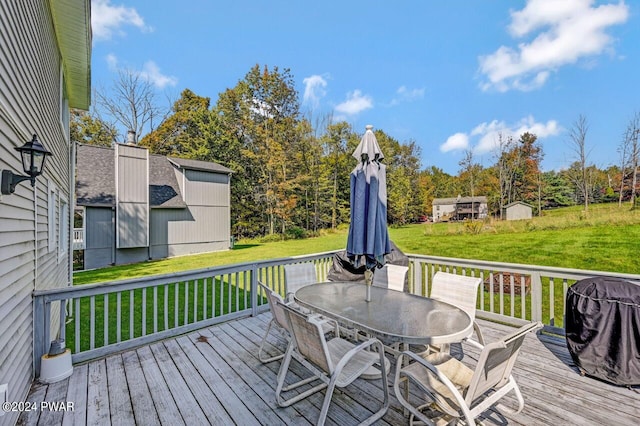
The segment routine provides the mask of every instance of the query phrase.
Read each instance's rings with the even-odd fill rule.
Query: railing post
[[[44,296],[34,296],[34,300],[33,325],[34,329],[33,333],[34,337],[33,350],[33,360],[35,377],[38,377],[40,373],[41,358],[44,353]]]
[[[539,271],[534,271],[531,275],[531,295],[532,312],[531,314],[532,316],[531,321],[542,321],[542,290],[541,275]]]
[[[251,278],[250,282],[251,290],[251,316],[257,316],[258,314],[258,284],[257,286],[258,278],[258,268],[257,264],[251,264]]]

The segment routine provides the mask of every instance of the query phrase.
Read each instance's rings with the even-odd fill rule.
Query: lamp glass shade
[[[26,174],[33,178],[42,173],[46,156],[51,154],[40,142],[37,138],[37,135],[33,134],[33,139],[22,146],[15,149],[21,152],[23,169]]]

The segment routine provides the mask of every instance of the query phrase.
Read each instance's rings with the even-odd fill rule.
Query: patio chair
[[[541,322],[534,322],[526,325],[496,341],[486,345],[481,352],[474,371],[449,354],[440,352],[430,354],[425,359],[410,351],[402,352],[398,358],[394,384],[394,391],[400,403],[411,412],[410,425],[415,417],[428,424],[437,421],[463,421],[469,425],[476,425],[474,419],[498,402],[504,396],[513,390],[519,405],[515,411],[501,405],[500,408],[513,414],[519,413],[524,408],[524,399],[511,373],[521,346],[527,333],[543,328]],[[401,391],[399,384],[404,379],[416,385],[426,395],[428,402],[415,407],[404,397],[410,393]],[[407,364],[407,359],[414,362]]]
[[[409,267],[405,266],[388,264],[385,264],[382,268],[375,270],[373,278],[373,286],[388,288],[393,290],[404,291],[406,279]]]
[[[286,303],[281,296],[263,283],[258,280],[258,285],[262,288],[266,295],[270,310],[272,315],[272,319],[269,323],[261,341],[258,352],[258,357],[261,362],[266,364],[283,358],[285,353],[283,353],[269,357],[263,352],[267,341],[268,336],[272,328],[278,331],[281,337],[290,342],[290,335],[289,328],[284,311],[281,306]],[[340,333],[336,322],[328,320],[324,320],[322,324],[324,333]],[[288,303],[295,309],[299,309],[299,306]]]
[[[471,339],[472,333],[465,341],[481,349],[484,345],[484,338],[480,328],[475,319],[478,288],[482,281],[481,277],[471,277],[438,271],[433,277],[430,297],[457,306],[466,312],[470,317],[473,323],[473,327],[477,337],[477,342]],[[430,352],[443,350],[448,352],[448,344],[441,347],[432,345],[429,348]]]
[[[310,262],[300,263],[296,264],[284,265],[285,286],[287,295],[287,299],[292,299],[294,293],[299,289],[307,285],[316,283],[318,282],[316,268],[314,264]]]
[[[268,358],[263,352],[269,334],[272,327],[278,331],[281,336],[288,342],[290,341],[290,335],[288,330],[288,326],[284,312],[279,304],[283,304],[284,302],[281,296],[261,282],[257,282],[266,294],[272,318],[268,325],[259,347],[258,356],[259,360],[263,363],[267,363],[284,358],[284,353],[279,354]]]
[[[324,425],[335,387],[343,388],[350,384],[375,363],[384,364],[385,360],[384,352],[380,341],[376,339],[370,339],[356,346],[352,343],[339,337],[327,340],[322,329],[322,321],[315,315],[306,315],[300,312],[280,303],[286,315],[291,333],[292,339],[288,347],[278,373],[276,393],[277,404],[281,407],[287,407],[321,390],[326,389],[325,395],[317,424]],[[292,359],[296,359],[312,373],[312,379],[319,380],[323,383],[321,383],[287,399],[283,397],[285,379]],[[381,384],[384,395],[384,400],[381,408],[360,424],[370,424],[383,417],[389,406],[389,394],[386,375],[381,375]],[[293,389],[299,386],[300,382],[291,385],[287,388]]]

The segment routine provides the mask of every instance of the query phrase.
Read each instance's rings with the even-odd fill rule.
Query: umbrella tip
[[[370,125],[367,125],[365,126],[366,130],[372,130],[374,126],[369,124]]]

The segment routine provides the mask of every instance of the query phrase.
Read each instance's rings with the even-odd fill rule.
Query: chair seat
[[[464,395],[470,384],[473,374],[473,370],[449,354],[441,352],[437,352],[426,356],[425,360],[434,366],[452,382],[460,394]],[[448,388],[432,374],[418,363],[413,363],[403,369],[403,371],[418,383],[424,386],[427,386],[427,390],[432,389],[441,395],[447,398],[448,402],[456,405],[455,398]]]
[[[371,380],[380,379],[382,375],[381,369],[379,367],[379,363],[377,360],[376,363],[368,368],[360,377],[366,380]],[[387,375],[390,371],[391,365],[389,359],[385,358],[384,374]]]
[[[374,352],[360,351],[352,358],[348,362],[337,379],[336,386],[343,387],[351,383],[379,359],[379,355]],[[334,338],[327,342],[328,349],[333,363],[336,364],[344,357],[344,355],[355,347],[353,343],[341,338]]]

